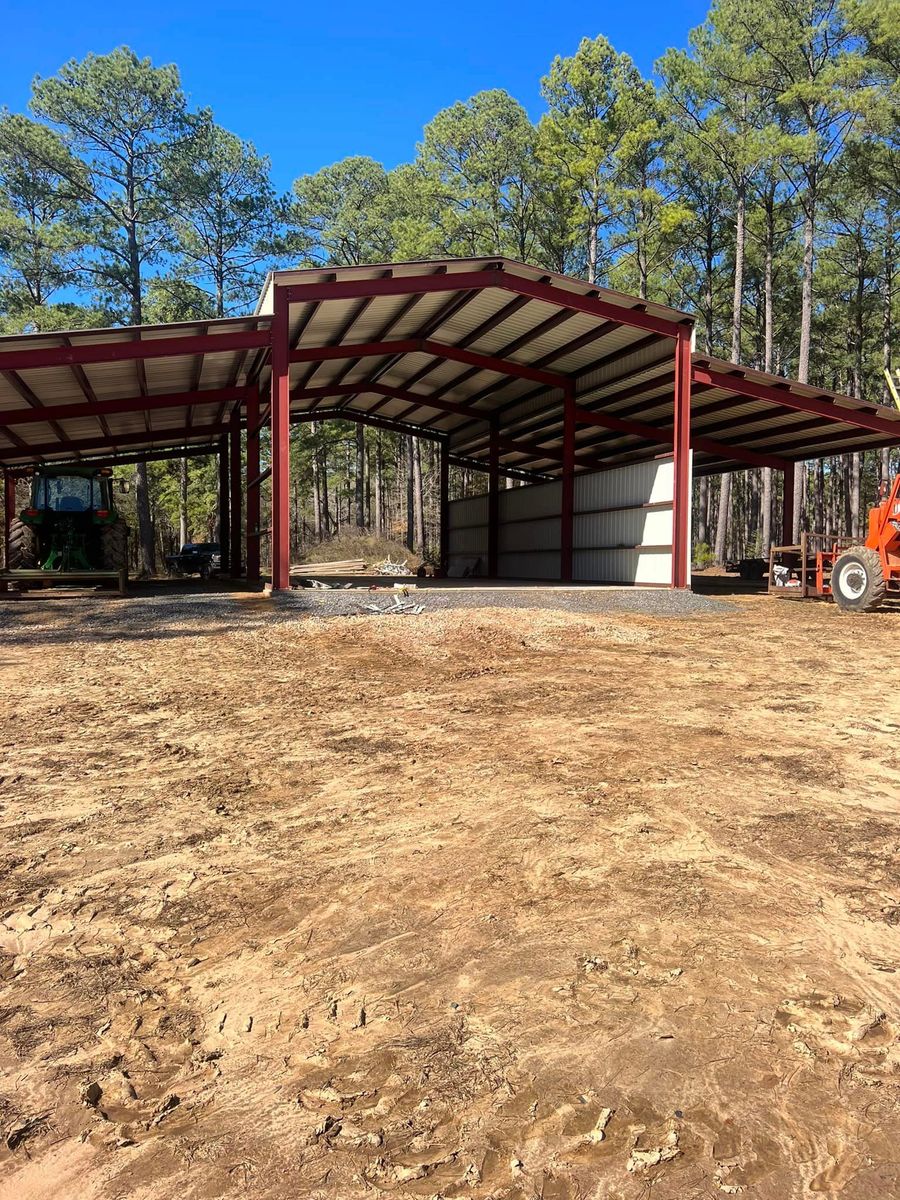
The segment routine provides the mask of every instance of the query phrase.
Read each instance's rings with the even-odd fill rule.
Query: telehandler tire
[[[102,567],[107,570],[120,570],[127,569],[128,563],[127,540],[127,524],[120,519],[103,528],[101,534],[101,545]]]
[[[864,547],[860,547],[842,553],[834,563],[831,578],[832,595],[838,607],[844,612],[867,612],[878,608],[885,598],[886,590],[880,557],[877,551]]]
[[[11,520],[9,532],[9,544],[7,569],[14,570],[32,570],[38,568],[36,538],[34,530],[23,522],[17,516]]]

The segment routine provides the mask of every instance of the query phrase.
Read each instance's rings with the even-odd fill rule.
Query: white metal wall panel
[[[577,581],[670,586],[672,575],[674,464],[671,457],[604,471],[576,476],[573,530],[573,579]],[[559,580],[561,572],[561,481],[506,490],[499,492],[498,577],[507,578]],[[488,496],[479,496],[450,504],[450,557],[482,557],[480,573],[486,573],[488,546]]]
[[[659,551],[641,551],[621,549],[609,550],[584,550],[573,552],[573,577],[575,581],[586,581],[670,586],[672,575],[672,557],[670,547]]]
[[[505,521],[553,516],[559,517],[561,509],[561,482],[553,482],[503,490],[498,493],[500,523]]]
[[[608,548],[671,545],[673,525],[671,506],[650,509],[634,508],[604,513],[576,514],[573,521],[573,544],[576,549]]]
[[[560,551],[560,520],[558,516],[527,521],[520,521],[501,524],[498,533],[498,553],[542,551]]]
[[[594,509],[639,505],[646,503],[672,502],[674,485],[674,467],[672,458],[667,458],[645,463],[634,464],[608,471],[577,475],[575,479],[575,512],[582,512]]]
[[[505,579],[518,579],[529,580],[533,579],[558,581],[560,577],[560,557],[558,551],[548,552],[536,551],[538,552],[498,553],[498,577]]]
[[[486,525],[488,518],[488,498],[486,494],[453,501],[448,505],[449,513],[449,526],[451,530],[463,526],[469,526],[482,524]]]

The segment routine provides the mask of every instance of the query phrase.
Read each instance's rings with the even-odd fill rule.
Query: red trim
[[[267,329],[224,334],[171,338],[155,338],[143,341],[79,344],[67,347],[54,347],[32,350],[0,351],[0,371],[21,370],[82,364],[140,360],[151,358],[188,356],[197,354],[220,353],[263,347],[270,345],[270,334]]]
[[[271,499],[272,557],[272,588],[278,590],[289,588],[290,548],[289,498],[290,447],[289,438],[290,406],[290,372],[289,311],[288,298],[283,288],[274,287],[274,316],[272,330],[271,375],[272,481]]]

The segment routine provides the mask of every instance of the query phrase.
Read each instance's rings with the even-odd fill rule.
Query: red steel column
[[[271,561],[273,589],[287,589],[289,585],[290,547],[289,498],[289,474],[290,470],[289,437],[290,382],[289,309],[288,297],[284,288],[274,287],[274,316],[272,329],[271,372],[271,392],[272,478],[271,501],[272,552]]]
[[[576,406],[574,392],[568,389],[564,397],[564,420],[560,530],[560,579],[564,582],[571,582],[573,578],[574,486]]]
[[[260,577],[260,485],[257,481],[254,487],[250,484],[257,480],[260,473],[260,439],[259,422],[260,400],[258,388],[249,393],[246,407],[247,421],[246,466],[246,557],[248,581],[257,581]]]
[[[490,428],[489,453],[488,529],[488,564],[487,569],[488,577],[494,580],[497,576],[498,568],[499,499],[499,440],[496,422],[492,422]]]
[[[783,489],[782,528],[781,539],[782,545],[793,545],[793,530],[796,464],[793,463],[782,471]]]
[[[448,438],[443,438],[439,445],[439,470],[440,474],[439,493],[439,565],[442,573],[446,575],[449,565],[449,445]]]
[[[219,461],[219,535],[221,570],[224,573],[230,570],[230,516],[228,438],[226,434],[219,439],[218,457]]]
[[[236,405],[231,414],[229,436],[230,487],[231,510],[230,529],[230,566],[232,578],[240,578],[242,573],[242,508],[241,445],[241,405]]]
[[[688,586],[690,553],[691,505],[692,501],[690,461],[691,381],[691,334],[688,328],[680,329],[675,341],[674,438],[673,548],[672,555],[672,587],[683,588]]]

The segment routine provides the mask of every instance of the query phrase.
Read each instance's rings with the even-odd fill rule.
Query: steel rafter
[[[293,284],[288,287],[291,303],[318,300],[360,298],[364,296],[407,295],[420,292],[479,290],[492,287],[500,288],[557,306],[617,321],[667,337],[675,337],[678,323],[647,312],[642,302],[632,307],[616,305],[599,297],[569,290],[551,283],[546,284],[506,271],[499,262],[494,268],[436,276],[395,277],[385,280],[343,280],[328,284]]]
[[[471,292],[454,293],[447,302],[441,306],[439,310],[425,321],[416,332],[415,337],[421,339],[428,338],[478,297],[479,293]],[[367,378],[367,382],[375,382],[391,369],[402,356],[387,357]],[[410,387],[439,366],[439,361],[427,364],[411,377],[404,381],[405,386]]]
[[[270,332],[267,328],[221,334],[212,334],[133,341],[77,344],[31,350],[0,350],[0,371],[16,371],[65,366],[187,356],[210,353],[221,353],[270,345]]]
[[[0,427],[25,424],[57,421],[135,412],[147,409],[162,409],[207,404],[219,405],[244,398],[247,389],[241,387],[140,396],[81,403],[65,404],[24,409],[0,410]],[[112,437],[108,435],[108,441],[113,442]]]
[[[166,429],[131,433],[121,440],[128,442],[129,446],[152,442],[163,442],[162,450],[177,446],[181,440],[190,438],[220,435],[228,430],[227,423],[216,423],[207,426],[172,430]],[[27,456],[36,459],[42,459],[66,450],[78,451],[103,450],[108,449],[109,443],[103,438],[90,438],[86,439],[70,440],[67,444],[54,443],[35,445],[26,444],[21,448],[0,453],[0,460]]]
[[[695,363],[692,372],[695,381],[736,395],[778,404],[788,408],[824,417],[900,440],[900,421],[894,421],[869,410],[852,408],[838,405],[829,397],[806,397],[791,391],[787,381],[784,385],[762,384],[740,375],[722,373]]]

